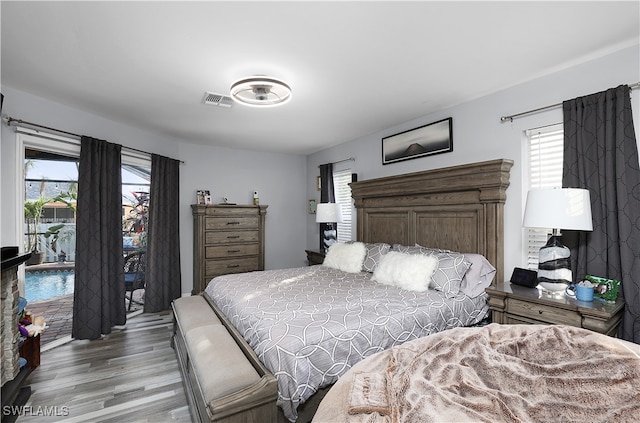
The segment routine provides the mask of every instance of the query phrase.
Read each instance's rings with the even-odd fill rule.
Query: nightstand
[[[322,264],[324,260],[325,256],[325,252],[321,250],[305,250],[305,251],[307,255],[308,264],[309,266],[314,265]]]
[[[621,297],[614,303],[607,303],[596,300],[590,302],[580,301],[568,296],[560,296],[548,294],[537,288],[529,288],[513,284],[509,282],[504,282],[487,288],[486,292],[489,296],[489,305],[491,312],[492,322],[504,324],[561,324],[584,328],[611,336],[616,336],[618,327],[621,322],[624,306],[624,301]]]

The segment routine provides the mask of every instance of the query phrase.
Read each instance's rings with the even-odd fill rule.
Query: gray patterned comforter
[[[352,274],[319,265],[315,266],[225,275],[214,278],[207,286],[206,292],[235,326],[268,369],[278,378],[278,404],[292,422],[297,418],[297,407],[315,393],[317,389],[335,383],[340,376],[365,357],[413,339],[454,327],[474,325],[485,317],[488,310],[485,294],[473,299],[462,294],[454,298],[447,298],[438,291],[417,292],[405,290],[371,281],[371,273],[364,272]]]

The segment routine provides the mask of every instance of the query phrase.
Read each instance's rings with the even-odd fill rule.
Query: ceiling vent
[[[203,99],[203,103],[209,105],[223,107],[227,108],[231,108],[234,102],[234,101],[231,97],[211,92],[206,92]]]

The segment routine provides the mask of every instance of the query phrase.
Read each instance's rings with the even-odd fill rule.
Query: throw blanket
[[[555,422],[637,422],[640,415],[640,346],[586,330],[567,326],[511,325],[492,324],[486,327],[452,329],[409,342],[366,359],[341,378],[323,400],[312,422],[366,422],[370,423],[407,422]]]

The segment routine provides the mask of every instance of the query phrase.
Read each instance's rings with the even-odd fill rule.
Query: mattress
[[[418,338],[451,328],[476,324],[486,316],[488,311],[487,298],[484,294],[472,299],[463,294],[448,298],[440,292],[430,289],[425,292],[410,291],[372,281],[369,272],[348,273],[320,265],[316,266],[225,275],[214,278],[208,285],[205,292],[230,320],[264,364],[278,379],[278,404],[288,419],[295,421],[297,417],[296,408],[320,388],[333,384],[356,363],[373,354]]]

